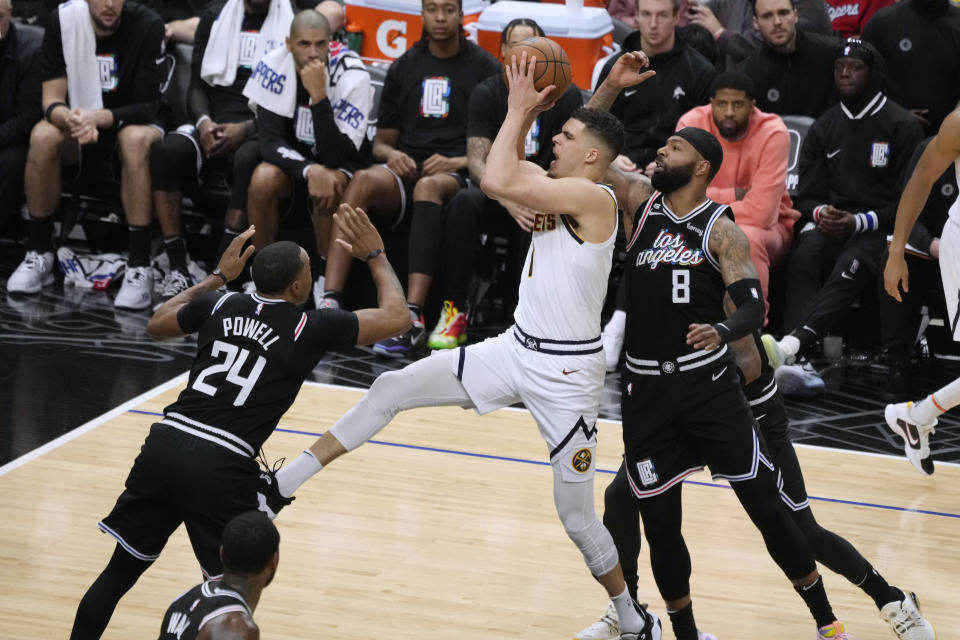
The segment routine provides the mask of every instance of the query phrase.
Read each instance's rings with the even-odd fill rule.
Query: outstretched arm
[[[737,340],[762,327],[765,314],[761,285],[751,258],[749,240],[730,218],[721,217],[715,223],[709,237],[708,248],[717,259],[720,265],[721,274],[729,295],[737,310],[724,320],[715,324],[691,324],[687,336],[687,343],[697,349],[715,349],[726,343]]]
[[[640,84],[657,73],[649,68],[649,59],[642,51],[626,52],[616,62],[605,79],[597,88],[586,107],[607,111],[624,88]]]
[[[960,154],[960,110],[954,110],[944,121],[937,135],[931,140],[906,184],[897,209],[894,233],[889,249],[889,256],[884,272],[884,283],[887,294],[901,302],[899,287],[908,292],[908,270],[904,257],[904,250],[911,231],[927,201],[931,188],[940,176]]]

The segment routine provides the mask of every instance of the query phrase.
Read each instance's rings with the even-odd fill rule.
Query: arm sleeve
[[[785,128],[778,128],[770,133],[760,149],[755,173],[751,177],[751,183],[743,200],[731,202],[730,206],[738,222],[769,229],[775,226],[779,218],[779,209],[786,183],[787,161],[789,154],[789,135]]]
[[[199,330],[204,321],[211,317],[214,305],[225,295],[230,295],[215,291],[206,293],[180,308],[177,313],[177,321],[184,333],[193,333]]]
[[[134,82],[133,101],[129,104],[112,109],[115,129],[122,123],[133,124],[148,124],[155,121],[159,110],[160,92],[160,63],[164,53],[164,24],[160,18],[144,20],[144,30],[136,35],[143,40],[137,62],[137,70]]]
[[[338,92],[334,106],[328,98],[311,107],[316,145],[317,160],[329,168],[340,167],[350,156],[359,151],[366,136],[368,117],[371,106],[371,87],[369,74],[363,68],[355,68],[344,71],[339,77],[337,87],[346,89],[343,93]]]
[[[826,165],[824,147],[820,129],[815,122],[805,137],[800,151],[798,189],[795,205],[801,213],[801,218],[798,224],[802,225],[813,220],[813,210],[829,201],[829,177]]]
[[[21,145],[28,144],[32,127],[39,121],[42,116],[40,76],[36,72],[37,64],[40,56],[38,50],[18,62],[18,72],[16,92],[16,115],[0,124],[0,147],[16,144]]]
[[[305,168],[313,163],[297,151],[286,139],[289,119],[279,115],[259,105],[256,118],[258,130],[260,134],[260,147],[263,160],[280,168],[293,180],[302,177]]]
[[[207,91],[210,87],[201,77],[202,60],[208,43],[214,17],[209,11],[205,11],[199,23],[195,34],[191,62],[191,79],[188,94],[188,108],[194,124],[202,116],[209,115],[210,103]]]
[[[310,333],[318,337],[319,348],[356,346],[359,324],[357,316],[352,312],[342,310],[324,309],[322,310],[313,310],[308,312],[308,326],[314,330]]]

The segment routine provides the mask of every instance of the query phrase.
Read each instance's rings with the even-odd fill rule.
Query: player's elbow
[[[505,180],[488,166],[481,181],[481,189],[488,197],[496,199],[502,197],[506,184]]]

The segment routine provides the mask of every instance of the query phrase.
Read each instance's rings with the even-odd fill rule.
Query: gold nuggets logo
[[[573,469],[579,473],[584,473],[590,469],[592,462],[592,453],[589,449],[585,448],[577,451],[573,456],[571,462]]]

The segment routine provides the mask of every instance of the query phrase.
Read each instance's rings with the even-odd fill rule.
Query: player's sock
[[[780,348],[786,358],[795,357],[801,347],[800,340],[793,334],[788,334],[779,341]]]
[[[930,425],[942,414],[960,403],[960,378],[952,382],[931,394],[919,402],[910,407],[909,412],[910,417],[919,425]]]
[[[128,229],[129,247],[129,254],[128,267],[148,267],[150,263],[151,226],[141,226],[129,225]]]
[[[309,450],[306,450],[276,473],[277,487],[282,496],[289,497],[308,479],[321,470],[323,466]]]
[[[645,621],[640,615],[635,607],[633,598],[630,595],[629,591],[625,586],[623,592],[618,595],[610,598],[617,611],[621,630],[633,632],[643,629]]]
[[[672,627],[677,640],[698,640],[698,632],[692,610],[692,602],[678,610],[674,610],[666,609],[670,618]]]
[[[163,239],[163,248],[168,258],[171,270],[178,271],[184,275],[188,275],[187,264],[187,249],[184,237],[177,235]]]
[[[40,253],[53,252],[53,237],[54,226],[52,217],[40,218],[36,218],[31,213],[27,226],[27,230],[26,247],[28,251],[36,251]]]
[[[830,625],[836,620],[830,604],[827,597],[823,583],[822,576],[818,576],[814,582],[805,586],[795,586],[794,588],[804,601],[808,607],[816,622],[818,628]]]
[[[886,580],[871,566],[869,566],[865,577],[857,586],[870,596],[874,601],[878,609],[882,609],[885,604],[892,602],[899,602],[903,600],[905,596],[901,590],[888,584]]]

